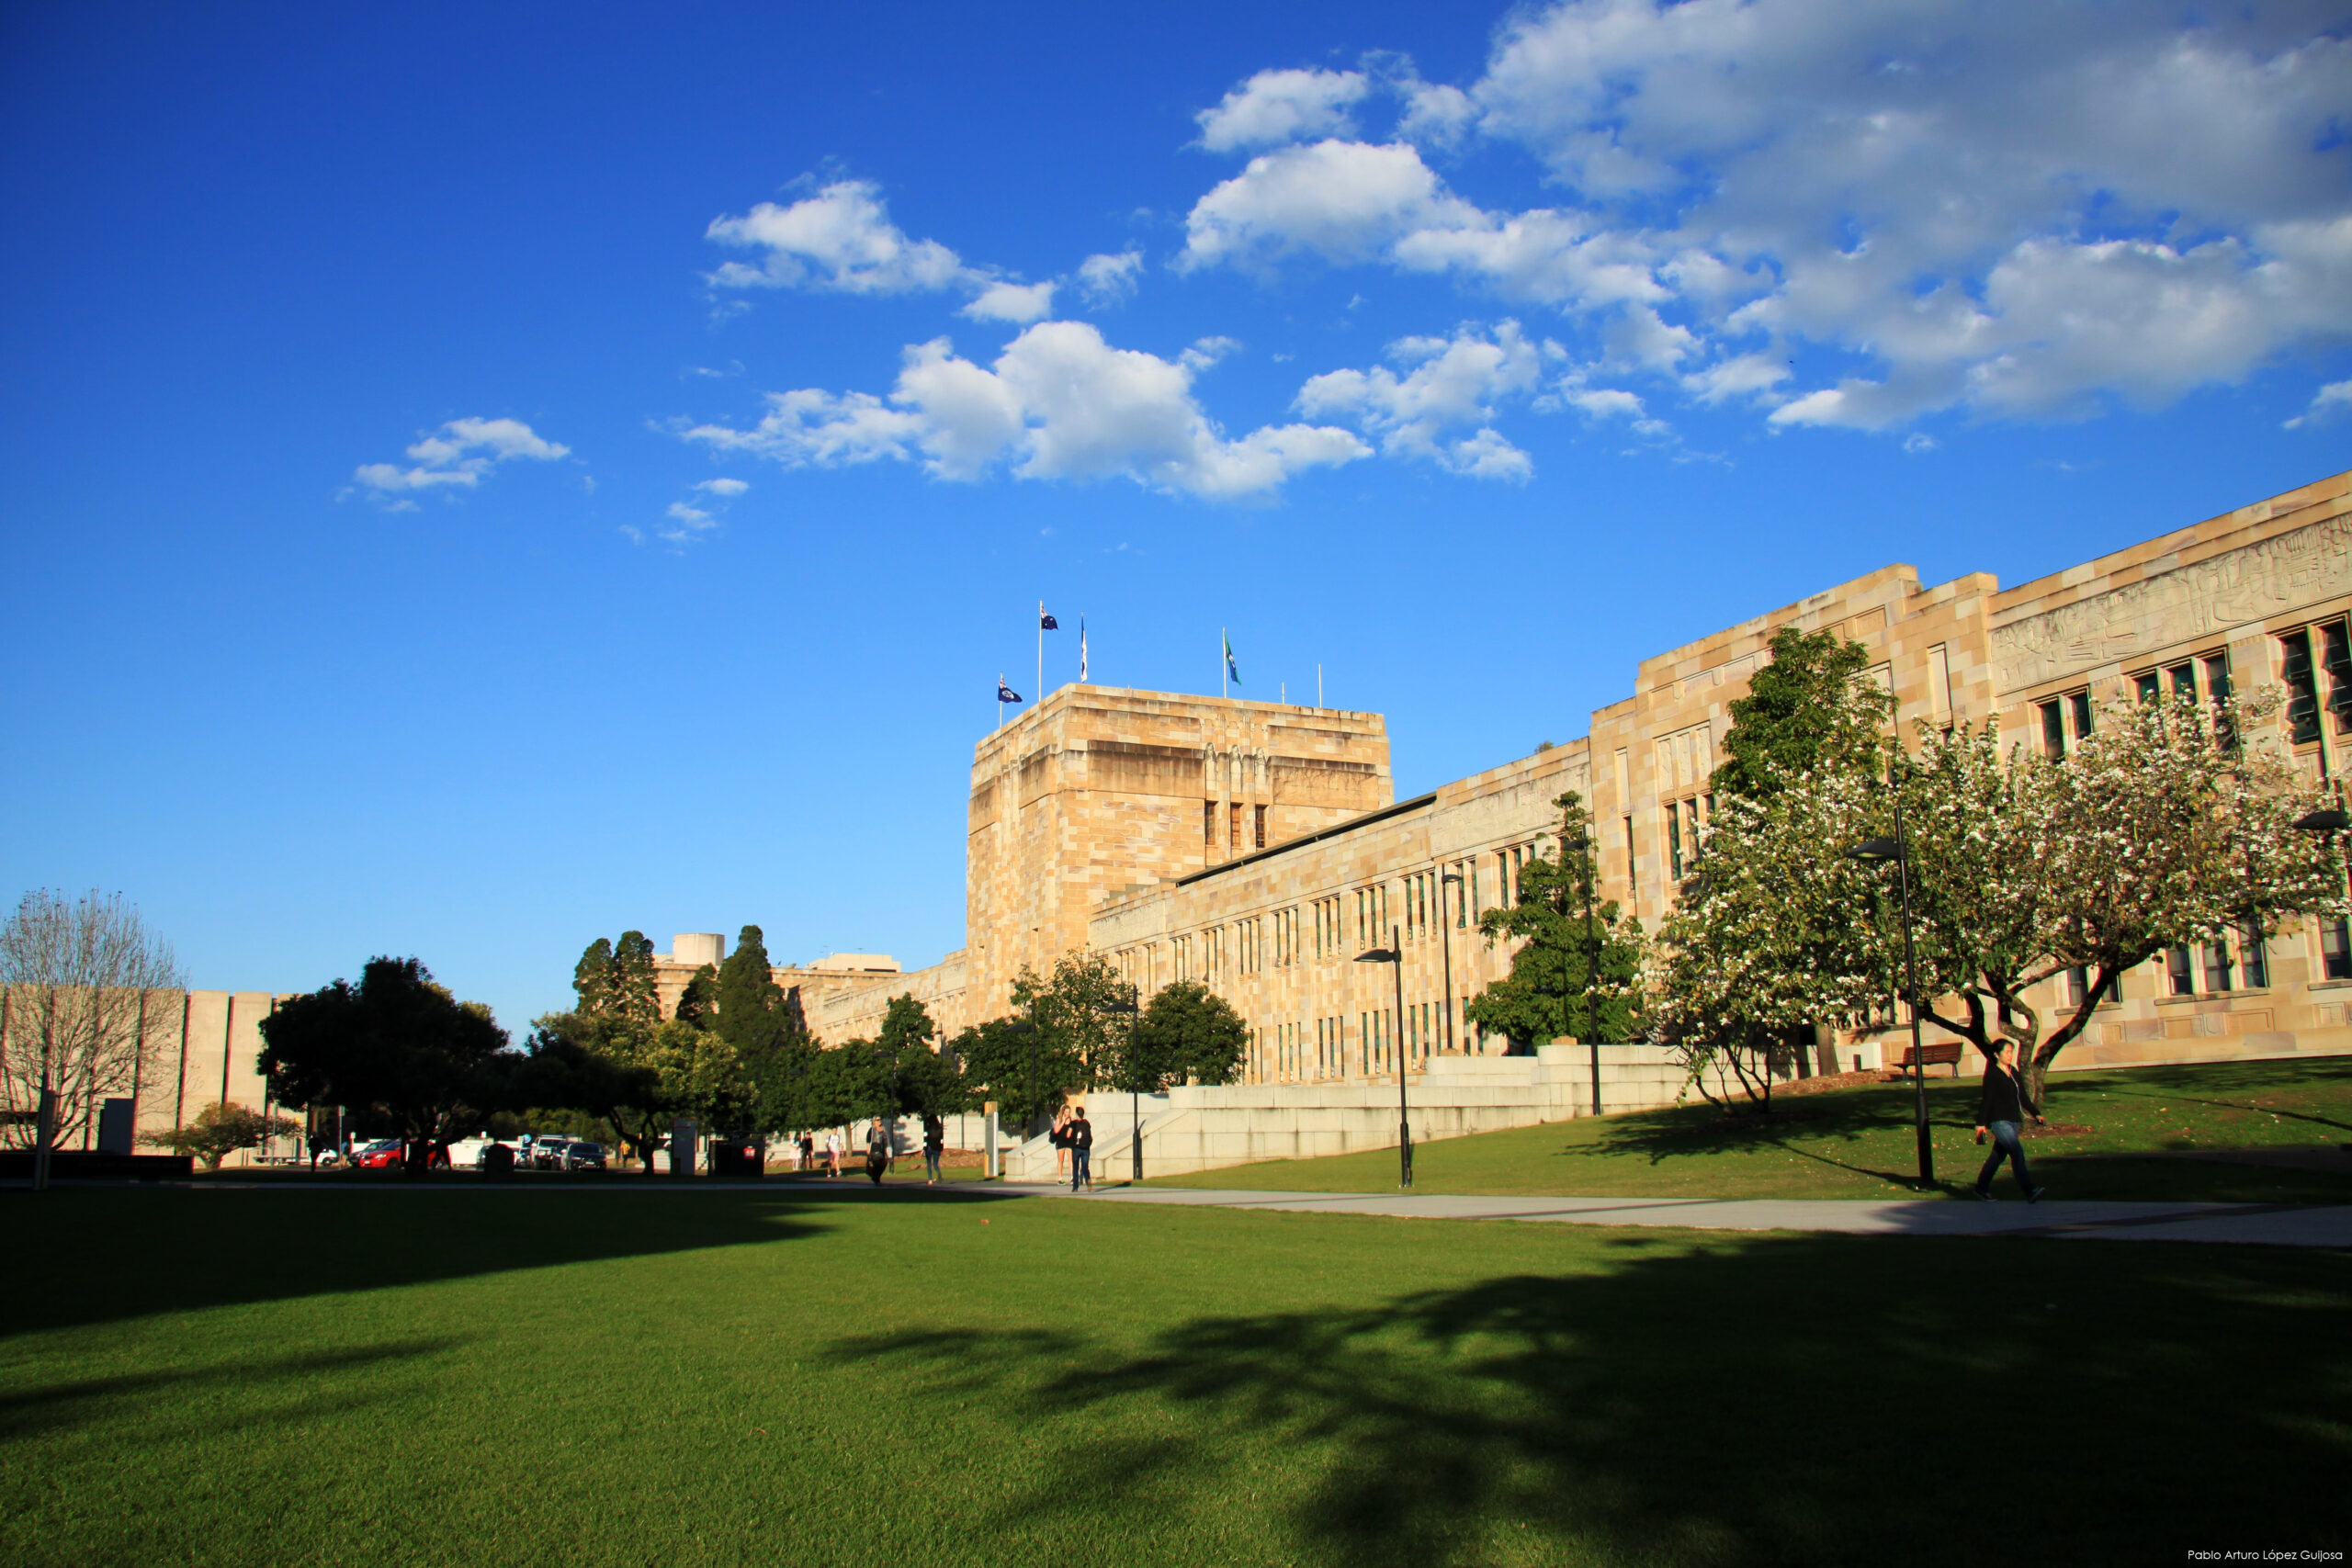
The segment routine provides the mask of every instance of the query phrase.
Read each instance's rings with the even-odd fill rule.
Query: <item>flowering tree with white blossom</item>
[[[2111,702],[2063,760],[2014,750],[2005,761],[1990,731],[1926,736],[1902,785],[1913,869],[1912,893],[1925,1016],[1989,1055],[2014,1040],[2038,1095],[2049,1066],[2086,1028],[2098,1001],[2121,975],[2171,947],[2273,935],[2287,916],[2343,911],[2344,874],[2332,846],[2292,823],[2327,802],[2322,787],[2295,770],[2267,723],[2279,703],[2276,689],[2207,710],[2187,696],[2168,703]],[[2048,1021],[2025,992],[2075,969],[2090,982]]]
[[[2335,847],[2292,823],[2327,799],[2280,751],[2267,725],[2278,697],[2268,691],[2215,710],[2193,702],[2110,704],[2064,759],[1999,746],[1993,728],[1921,734],[1915,756],[1896,758],[1890,782],[1850,772],[1804,778],[1770,802],[1726,801],[1696,876],[1662,928],[1650,980],[1660,1038],[1684,1045],[1695,1075],[1758,1040],[1809,1023],[1852,1027],[1905,982],[1894,869],[1871,867],[1843,853],[1867,838],[1894,838],[1900,795],[1922,1016],[1993,1056],[2005,1040],[2017,1042],[2037,1094],[2051,1065],[2086,1028],[2098,999],[2122,973],[2175,946],[2271,935],[2287,916],[2344,911],[2344,872]],[[2074,970],[2089,982],[2049,1021],[2026,993]]]

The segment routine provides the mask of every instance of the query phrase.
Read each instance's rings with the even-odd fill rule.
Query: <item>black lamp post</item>
[[[1914,1046],[1911,1057],[1915,1086],[1915,1116],[1919,1184],[1924,1191],[1934,1183],[1933,1155],[1925,1094],[1921,1016],[1913,940],[1911,902],[1909,897],[1907,844],[1904,834],[1900,793],[1895,797],[1896,832],[1895,839],[1870,839],[1843,852],[1847,857],[1868,863],[1894,862],[1897,865],[1904,919],[1905,969]]]
[[[1402,1054],[1400,1049],[1396,1057],[1399,1096],[1400,1120],[1400,1185],[1407,1190],[1413,1186],[1412,1156],[1407,1080]],[[1394,966],[1396,1007],[1397,1040],[1400,1046],[1404,1009],[1401,983],[1402,950],[1400,931],[1392,925],[1392,947],[1375,948],[1357,956],[1355,963],[1385,963]]]
[[[1106,1002],[1103,1010],[1128,1016],[1127,1060],[1131,1110],[1132,1182],[1139,1184],[1143,1179],[1143,1160],[1139,1124],[1139,1086],[1144,1080],[1136,1056],[1140,1008],[1132,993],[1124,1000]]]
[[[1600,1065],[1596,1017],[1597,949],[1595,942],[1593,866],[1589,853],[1593,842],[1588,834],[1565,842],[1562,847],[1563,861],[1570,851],[1586,853],[1583,884],[1587,943],[1586,961],[1588,970],[1585,989],[1585,1037],[1589,1047],[1593,1114],[1600,1115],[1601,1107]]]

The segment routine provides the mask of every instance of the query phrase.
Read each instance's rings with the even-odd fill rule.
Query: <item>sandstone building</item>
[[[1871,649],[1903,726],[1998,721],[2004,742],[2061,750],[2079,739],[2100,699],[2154,689],[2214,694],[2282,684],[2290,697],[2280,735],[2314,777],[2341,778],[2352,739],[2352,474],[2346,472],[2007,590],[1988,572],[1924,586],[1911,568],[1892,565],[1639,662],[1631,695],[1592,714],[1585,737],[1396,801],[1384,717],[1374,713],[1068,685],[977,745],[967,807],[967,947],[911,974],[883,954],[843,954],[774,971],[820,1037],[831,1043],[873,1033],[891,996],[913,994],[949,1032],[1007,1011],[1014,976],[1080,948],[1105,953],[1148,993],[1179,977],[1204,980],[1250,1022],[1247,1084],[1364,1085],[1441,1055],[1499,1053],[1462,1018],[1464,1001],[1509,970],[1510,954],[1477,937],[1476,913],[1512,897],[1519,866],[1554,849],[1551,799],[1573,787],[1594,812],[1604,898],[1617,900],[1654,930],[1706,828],[1710,776],[1730,715],[1778,627],[1833,628]],[[2352,937],[2342,921],[2301,920],[2256,950],[2231,942],[2164,954],[2130,975],[2063,1062],[2073,1066],[2352,1051]],[[137,1094],[141,1133],[174,1127],[216,1099],[263,1106],[258,1023],[282,998],[263,992],[154,993]],[[724,957],[720,937],[685,934],[657,966],[668,1007],[697,966]],[[1398,1014],[1387,970],[1351,960],[1403,930],[1405,1007]]]
[[[2098,701],[2153,688],[2213,695],[2275,683],[2289,687],[2288,745],[2315,776],[2339,777],[2352,729],[2352,474],[2342,474],[2007,590],[1984,571],[1926,586],[1910,567],[1889,566],[1638,663],[1632,694],[1593,714],[1586,737],[1395,801],[1383,717],[1371,713],[1067,685],[976,748],[968,812],[966,948],[919,972],[801,983],[808,1021],[829,1042],[871,1033],[889,996],[913,994],[950,1030],[1005,1012],[1014,975],[1080,947],[1102,953],[1148,993],[1176,978],[1200,978],[1237,1006],[1253,1028],[1248,1082],[1329,1082],[1384,1077],[1439,1052],[1499,1052],[1461,1016],[1465,1000],[1510,967],[1475,931],[1476,912],[1513,897],[1518,866],[1554,849],[1553,797],[1573,787],[1594,812],[1603,896],[1656,927],[1696,850],[1711,809],[1707,785],[1730,715],[1777,628],[1833,629],[1871,649],[1903,728],[1999,721],[2003,742],[2062,750],[2083,734]],[[2352,1050],[2352,950],[2341,923],[2305,920],[2253,951],[2233,942],[2165,954],[2132,975],[2065,1061],[2074,1066]],[[1387,971],[1350,960],[1403,931],[1407,999],[1399,1017]]]

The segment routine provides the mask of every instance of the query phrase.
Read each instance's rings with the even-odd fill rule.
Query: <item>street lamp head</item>
[[[2352,824],[2352,819],[2342,808],[2324,808],[2311,812],[2294,821],[2292,825],[2297,829],[2314,832],[2330,832],[2342,830]]]
[[[1393,950],[1386,948],[1374,948],[1358,955],[1353,961],[1357,963],[1399,963],[1400,955]]]
[[[1871,838],[1843,851],[1844,857],[1869,863],[1897,861],[1903,859],[1903,848],[1895,840],[1884,838]]]
[[[1138,1011],[1137,1003],[1132,999],[1115,1001],[1108,1001],[1102,1004],[1103,1011],[1121,1015]]]

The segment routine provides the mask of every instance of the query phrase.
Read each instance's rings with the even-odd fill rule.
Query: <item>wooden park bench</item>
[[[1963,1047],[1961,1042],[1924,1043],[1918,1050],[1922,1067],[1941,1065],[1951,1066],[1954,1078],[1959,1077],[1959,1066],[1962,1058]],[[1907,1072],[1913,1066],[1913,1048],[1905,1045],[1900,1051],[1893,1066]]]

